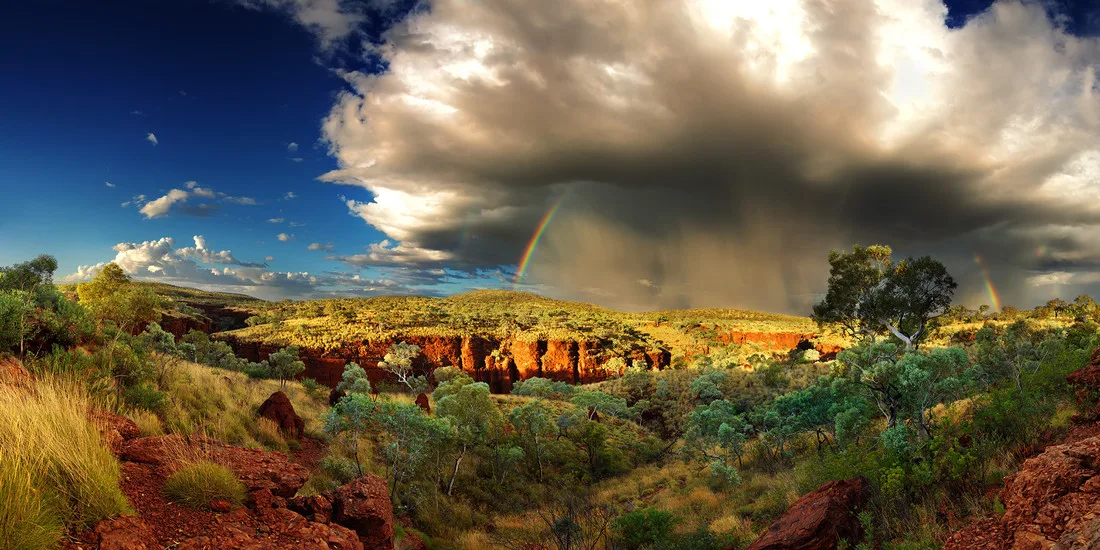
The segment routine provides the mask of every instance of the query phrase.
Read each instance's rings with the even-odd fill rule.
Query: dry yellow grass
[[[98,520],[130,512],[129,504],[119,488],[120,467],[118,461],[106,448],[95,425],[86,416],[93,402],[80,384],[42,376],[36,383],[33,391],[0,384],[0,548],[38,549],[56,547],[67,525],[88,526]]]
[[[126,412],[126,416],[135,422],[138,426],[141,432],[142,436],[151,436],[162,435],[164,432],[162,424],[159,417],[155,413],[142,409],[134,409]]]
[[[306,434],[315,437],[323,437],[320,415],[328,409],[327,400],[312,395],[298,382],[288,382],[284,390],[276,380],[252,380],[242,373],[218,369],[193,363],[183,362],[178,370],[174,379],[168,385],[169,403],[164,414],[165,431],[172,433],[191,433],[198,432],[232,444],[286,450],[287,441],[271,427],[256,420],[256,409],[274,392],[283,391],[291,401],[298,415],[304,420]]]

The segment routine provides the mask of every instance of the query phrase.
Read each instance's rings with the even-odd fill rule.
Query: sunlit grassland
[[[501,290],[480,290],[444,298],[408,297],[384,297],[353,299],[331,299],[265,304],[251,327],[223,333],[244,341],[258,341],[279,346],[295,345],[317,349],[336,349],[349,343],[387,341],[423,337],[459,337],[475,335],[490,338],[522,341],[557,340],[599,341],[624,349],[633,345],[668,349],[675,355],[690,357],[714,348],[729,345],[720,341],[720,336],[733,332],[791,333],[806,334],[819,332],[817,326],[807,317],[728,309],[710,309],[632,313],[617,311],[586,303],[556,300],[527,293]]]
[[[257,418],[256,410],[274,392],[283,391],[289,398],[299,416],[304,420],[306,434],[313,437],[323,437],[320,415],[328,409],[327,394],[311,393],[298,382],[288,382],[284,390],[276,380],[251,379],[242,373],[224,370],[188,362],[182,362],[167,386],[168,404],[160,421],[144,412],[132,412],[128,414],[144,431],[153,434],[158,432],[181,433],[200,433],[236,445],[266,448],[285,451],[296,442],[288,442],[272,422]]]
[[[89,527],[98,520],[131,512],[130,506],[119,488],[120,468],[118,461],[106,447],[87,412],[96,404],[81,384],[50,377],[40,377],[32,390],[0,383],[0,548],[36,549],[56,547],[67,526]]]

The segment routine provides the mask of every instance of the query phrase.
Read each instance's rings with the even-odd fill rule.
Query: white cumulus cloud
[[[166,195],[145,204],[139,211],[148,219],[161,217],[167,214],[173,206],[186,200],[188,196],[188,192],[178,189],[172,189]]]

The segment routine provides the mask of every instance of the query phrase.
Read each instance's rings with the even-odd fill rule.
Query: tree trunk
[[[460,453],[455,463],[454,469],[450,478],[447,491],[447,495],[450,496],[452,495],[453,487],[459,468],[461,462],[464,457],[466,450],[466,445],[464,444]]]

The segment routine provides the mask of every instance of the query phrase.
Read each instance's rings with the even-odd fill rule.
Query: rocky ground
[[[1076,390],[1078,399],[1094,412],[1076,417],[1076,426],[1064,440],[1046,446],[1024,462],[1018,472],[1007,478],[999,497],[1005,508],[1004,516],[982,519],[953,534],[944,546],[944,550],[980,550],[1085,549],[1100,548],[1100,413],[1097,397],[1100,393],[1100,349],[1089,365],[1071,374],[1067,379]]]
[[[105,437],[122,462],[121,487],[137,514],[99,522],[90,530],[73,534],[64,549],[138,550],[170,548],[185,550],[294,548],[319,550],[394,549],[394,520],[385,481],[369,474],[328,494],[306,497],[294,497],[310,476],[307,465],[316,462],[325,451],[321,443],[303,438],[301,449],[293,455],[255,449],[241,449],[210,438],[175,435],[140,437],[138,427],[127,419],[96,410],[91,414],[101,427]],[[248,490],[245,506],[235,509],[226,501],[213,501],[206,511],[170,503],[162,494],[165,480],[180,462],[198,458],[212,461],[233,470]]]

